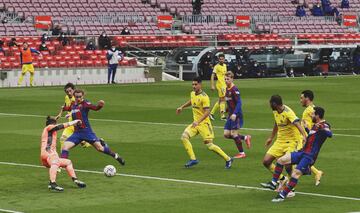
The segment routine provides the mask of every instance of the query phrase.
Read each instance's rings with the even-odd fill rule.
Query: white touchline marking
[[[98,121],[110,122],[127,123],[139,124],[150,125],[155,125],[174,126],[185,127],[189,125],[190,124],[184,124],[168,123],[156,122],[136,121],[123,120],[105,119],[99,119],[89,118],[89,120]],[[6,116],[25,117],[31,117],[44,118],[47,116],[38,115],[24,114],[4,113],[0,113],[0,116]],[[272,131],[272,129],[262,128],[241,128],[242,130],[259,131]],[[351,137],[356,137],[360,138],[360,135],[344,134],[336,134],[338,133],[332,135],[338,136]],[[337,129],[335,128],[331,130],[360,130],[360,129]],[[221,126],[212,126],[215,128],[219,129],[223,129],[225,127]]]
[[[24,213],[22,212],[16,211],[4,209],[0,209],[0,212],[15,213]]]
[[[163,181],[176,182],[194,184],[204,185],[215,186],[233,188],[249,189],[254,190],[266,191],[273,192],[273,191],[268,189],[256,187],[239,185],[216,183],[197,181],[186,180],[169,178],[156,177],[152,176],[148,176],[129,174],[115,174],[118,176],[130,177],[143,179],[158,180]],[[302,192],[296,191],[297,195],[298,194],[321,197],[333,198],[337,199],[350,200],[360,201],[360,198],[331,195],[324,194],[312,193]],[[0,164],[5,165],[19,166],[37,168],[46,168],[44,167],[39,165],[25,164],[21,163],[5,162],[0,162]],[[97,174],[103,174],[103,172],[101,171],[84,170],[80,169],[75,169],[75,171],[79,172]]]

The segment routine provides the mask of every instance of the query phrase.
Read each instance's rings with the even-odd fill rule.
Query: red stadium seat
[[[68,67],[75,67],[76,66],[76,62],[73,60],[69,60],[67,63]]]
[[[56,61],[49,61],[48,63],[48,67],[58,67],[58,62]]]

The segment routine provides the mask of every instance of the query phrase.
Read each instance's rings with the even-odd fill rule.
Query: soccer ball
[[[106,167],[105,165],[104,171],[104,175],[108,177],[112,177],[116,175],[116,168],[112,165],[107,165]]]

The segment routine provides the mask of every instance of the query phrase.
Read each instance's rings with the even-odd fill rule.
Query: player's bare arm
[[[188,100],[188,101],[176,109],[176,114],[180,114],[183,109],[187,107],[191,106],[191,100]]]
[[[266,141],[265,146],[267,147],[271,144],[277,133],[278,129],[277,125],[276,124],[275,122],[273,128],[271,135]]]

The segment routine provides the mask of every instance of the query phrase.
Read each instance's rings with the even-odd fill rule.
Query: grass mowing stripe
[[[156,125],[173,126],[177,126],[184,127],[190,125],[188,124],[183,124],[169,123],[155,122],[135,121],[124,120],[104,119],[94,119],[89,118],[89,120],[98,121],[110,122],[127,123],[137,124],[152,125]],[[39,115],[24,114],[4,113],[0,113],[0,116],[7,116],[26,117],[30,117],[45,118],[45,116]],[[260,131],[272,131],[272,129],[262,128],[242,128],[243,130]],[[334,134],[334,136],[354,137],[360,138],[360,135],[344,134]],[[360,129],[338,129],[334,128],[333,130],[360,130]],[[222,129],[225,127],[219,126],[212,126],[215,128]]]
[[[115,174],[118,176],[130,177],[144,179],[156,180],[174,182],[186,183],[193,184],[204,185],[215,186],[233,188],[249,189],[254,190],[267,191],[274,192],[271,190],[257,187],[238,185],[227,184],[196,181],[178,179],[168,178],[149,176],[138,175],[128,174]],[[360,198],[350,197],[331,195],[314,193],[300,192],[296,191],[297,194],[313,196],[331,198],[339,199],[348,200],[360,201]],[[0,162],[0,164],[5,165],[20,166],[36,168],[45,168],[45,167],[37,165],[27,164],[8,162]],[[79,172],[97,174],[103,174],[103,172],[99,171],[98,171],[75,169],[75,171]]]

